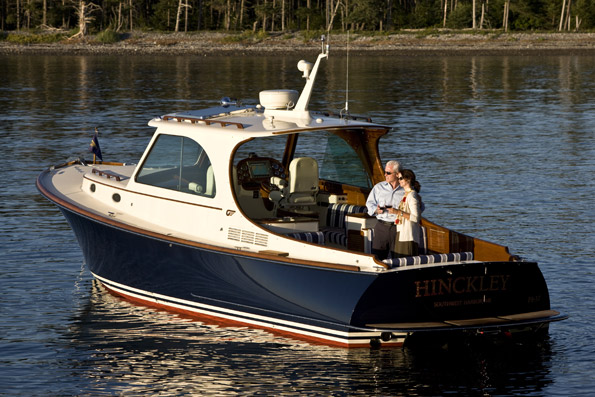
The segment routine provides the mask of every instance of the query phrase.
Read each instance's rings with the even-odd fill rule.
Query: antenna
[[[344,114],[347,118],[349,115],[348,101],[349,99],[349,49],[350,35],[350,31],[348,30],[347,38],[346,55],[346,92],[345,105],[344,109],[341,110],[340,115],[342,118]]]
[[[329,46],[326,42],[326,38],[323,34],[321,38],[322,46],[322,50],[313,66],[309,63],[301,60],[298,64],[298,69],[304,73],[303,76],[306,80],[306,84],[295,106],[294,110],[295,114],[308,111],[308,106],[314,83],[321,60],[328,57],[329,51]]]

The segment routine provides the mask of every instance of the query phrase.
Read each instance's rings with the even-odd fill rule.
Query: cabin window
[[[194,140],[184,137],[169,135],[160,135],[157,139],[136,177],[136,182],[168,189],[209,197],[214,197],[216,193],[214,175],[211,163],[208,156],[202,147]]]

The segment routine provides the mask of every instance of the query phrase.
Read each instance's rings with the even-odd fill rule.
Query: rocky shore
[[[310,51],[318,51],[321,42],[317,39],[306,39],[299,33],[255,35],[216,33],[156,33],[134,32],[121,35],[121,40],[108,44],[100,43],[92,36],[85,39],[67,39],[53,43],[19,43],[9,40],[0,40],[0,54],[62,54],[67,55],[136,54],[140,55],[161,54],[188,54],[208,56],[221,55],[244,55],[269,53],[274,54]],[[419,31],[380,35],[346,34],[331,34],[329,42],[333,51],[344,51],[348,46],[350,51],[372,53],[401,53],[413,56],[426,53],[447,54],[540,54],[595,54],[595,33],[505,33],[497,31],[491,32],[450,33],[446,31],[434,32]]]

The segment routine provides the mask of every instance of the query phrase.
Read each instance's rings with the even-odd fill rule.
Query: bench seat
[[[299,240],[321,245],[325,245],[325,236],[323,232],[300,232],[298,233],[291,233],[286,235],[290,237]]]
[[[435,254],[414,256],[382,260],[384,263],[389,265],[391,268],[396,267],[415,265],[431,264],[464,261],[469,261],[473,260],[473,252],[461,252],[459,253]]]
[[[362,213],[367,213],[367,207],[357,205],[332,203],[327,206],[325,224],[322,230],[325,235],[325,242],[345,247],[347,246],[346,216],[351,214]]]

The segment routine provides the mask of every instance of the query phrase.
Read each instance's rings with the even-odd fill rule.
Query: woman
[[[421,230],[420,226],[421,216],[421,198],[419,194],[421,186],[416,180],[414,172],[409,169],[403,169],[398,175],[399,185],[404,189],[405,193],[397,208],[393,208],[391,213],[395,213],[397,217],[395,222],[397,226],[397,233],[393,257],[414,256],[418,255],[419,249],[418,249],[421,237]]]

